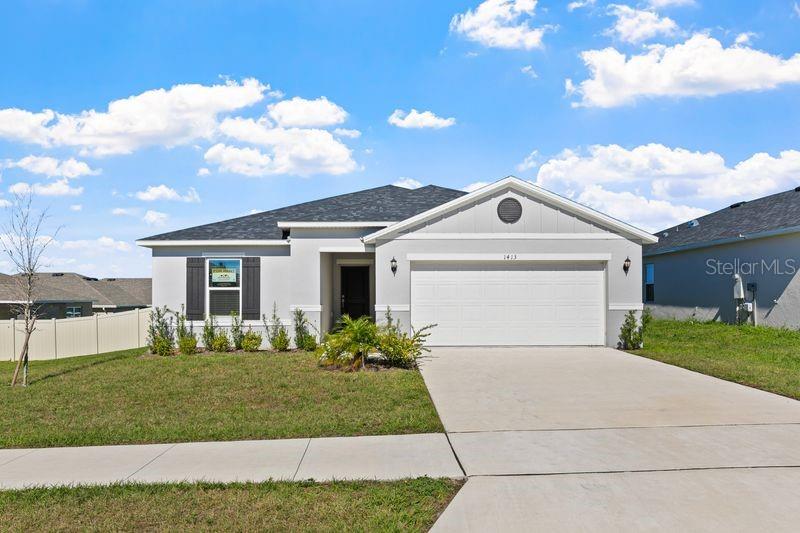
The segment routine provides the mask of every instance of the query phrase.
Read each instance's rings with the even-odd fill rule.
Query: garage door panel
[[[604,318],[604,276],[602,264],[591,264],[481,263],[465,265],[446,263],[416,263],[412,266],[411,285],[411,321],[416,328],[429,324],[439,324],[431,331],[430,345],[537,345],[603,344]]]

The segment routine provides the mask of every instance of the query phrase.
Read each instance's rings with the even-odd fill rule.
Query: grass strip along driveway
[[[310,437],[424,433],[444,430],[418,371],[395,369],[346,373],[320,369],[312,353],[204,354],[163,358],[144,355],[141,349],[90,356],[31,363],[31,382],[28,388],[0,386],[0,447],[38,447]],[[0,364],[0,384],[9,383],[14,363],[4,362]]]
[[[646,332],[643,349],[632,353],[709,375],[800,400],[800,332],[786,329],[745,326],[734,326],[717,322],[697,322],[666,320],[654,320]]]
[[[393,482],[342,482],[318,484],[281,482],[221,485],[217,484],[129,485],[122,486],[33,489],[0,493],[0,521],[5,531],[168,531],[194,530],[259,531],[427,531],[461,486],[462,481],[422,479]]]

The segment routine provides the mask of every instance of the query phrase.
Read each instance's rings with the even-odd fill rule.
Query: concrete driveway
[[[769,524],[770,530],[793,529],[800,520],[800,493],[792,488],[800,485],[800,402],[606,348],[435,348],[422,366],[422,373],[456,454],[469,480],[436,524],[436,530],[606,530],[729,529],[739,531]]]

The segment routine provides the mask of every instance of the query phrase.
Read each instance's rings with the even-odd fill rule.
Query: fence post
[[[57,325],[57,321],[56,318],[51,318],[52,327],[53,343],[53,359],[58,359],[57,342],[57,333],[56,329]]]
[[[15,319],[11,317],[10,321],[12,341],[12,355],[11,359],[12,361],[16,360],[16,332]]]
[[[99,328],[99,315],[95,313],[93,314],[94,318],[95,329],[96,345],[96,349],[95,353],[98,354],[100,353],[99,346],[99,339],[100,335]]]
[[[136,314],[137,340],[137,348],[142,346],[141,329],[141,308],[136,308]]]

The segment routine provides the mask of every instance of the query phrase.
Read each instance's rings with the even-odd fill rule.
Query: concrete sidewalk
[[[109,484],[119,482],[162,482],[205,481],[222,482],[280,480],[312,480],[319,481],[365,479],[374,480],[391,480],[424,476],[459,478],[464,476],[444,434],[400,435],[247,441],[25,449],[0,449],[0,489],[16,489],[34,486],[54,486],[84,484]]]

